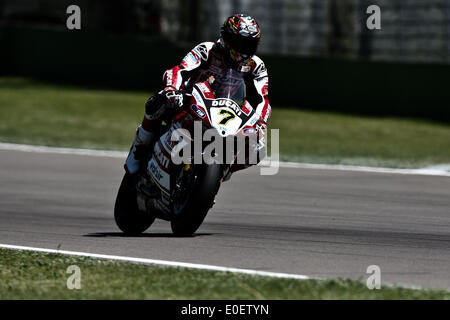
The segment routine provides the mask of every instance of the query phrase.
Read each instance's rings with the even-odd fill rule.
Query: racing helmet
[[[255,19],[245,14],[235,14],[227,18],[221,28],[221,37],[220,42],[222,46],[227,52],[232,61],[238,63],[244,62],[250,59],[256,52],[261,36],[261,31],[259,26]]]

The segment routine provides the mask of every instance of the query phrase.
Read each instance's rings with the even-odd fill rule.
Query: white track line
[[[406,169],[388,168],[361,166],[343,165],[321,164],[302,163],[290,162],[279,162],[279,167],[292,168],[330,170],[353,171],[361,172],[382,173],[395,174],[418,175],[439,176],[450,177],[450,165],[437,165],[424,168],[414,169]],[[0,143],[0,150],[7,150],[28,152],[64,154],[101,157],[120,158],[126,159],[127,153],[128,152],[90,149],[65,148],[41,146],[7,143]],[[270,162],[265,160],[259,165],[266,165]]]
[[[377,173],[401,174],[412,175],[424,175],[437,176],[450,177],[450,165],[441,165],[432,166],[424,168],[412,169],[387,168],[379,167],[356,166],[350,165],[340,165],[318,164],[303,163],[287,162],[280,162],[280,167],[298,168],[307,169],[335,170],[348,171],[368,172]]]
[[[127,262],[140,263],[152,265],[193,269],[214,271],[235,273],[252,275],[279,278],[303,280],[326,280],[326,278],[312,277],[304,275],[283,273],[261,271],[249,269],[234,268],[210,265],[189,263],[172,261],[161,260],[131,257],[110,255],[89,253],[82,252],[51,249],[22,246],[4,244],[0,244],[0,250],[3,248],[15,250],[20,250],[67,255],[111,260]],[[409,289],[420,290],[423,288],[416,285],[400,284],[384,283],[383,286],[390,287],[401,287]]]
[[[18,250],[22,250],[47,253],[51,253],[76,256],[122,261],[140,263],[155,265],[174,267],[215,271],[227,272],[271,277],[297,279],[304,280],[311,279],[310,277],[303,275],[282,273],[261,271],[248,269],[232,268],[219,266],[199,264],[171,261],[140,258],[121,256],[110,255],[89,253],[81,252],[60,250],[12,245],[4,244],[0,244],[0,249],[3,248]]]
[[[23,144],[3,143],[0,142],[0,150],[5,150],[18,151],[40,153],[45,153],[66,154],[73,155],[92,156],[101,157],[120,158],[124,158],[127,156],[127,152],[117,151],[101,150],[91,149],[69,148],[51,147],[47,146],[27,145]]]

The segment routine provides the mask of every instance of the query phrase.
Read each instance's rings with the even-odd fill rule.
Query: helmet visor
[[[234,35],[228,35],[223,39],[229,44],[231,48],[242,54],[249,55],[254,55],[256,52],[259,41],[259,39]]]

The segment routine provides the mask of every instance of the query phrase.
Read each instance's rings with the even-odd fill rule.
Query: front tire
[[[114,214],[115,220],[117,225],[121,231],[128,235],[138,235],[148,229],[154,221],[155,217],[145,212],[139,211],[137,203],[137,195],[135,177],[129,173],[125,173],[120,186],[115,203]]]
[[[202,166],[198,179],[195,184],[189,198],[181,211],[175,215],[171,222],[171,228],[174,235],[181,236],[189,236],[195,233],[202,223],[211,207],[213,206],[215,197],[219,189],[222,176],[222,170],[221,166],[217,164],[207,165]]]

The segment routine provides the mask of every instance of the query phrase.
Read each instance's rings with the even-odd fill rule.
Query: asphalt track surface
[[[124,237],[114,223],[113,210],[116,193],[123,174],[123,159],[0,150],[0,243],[6,244],[175,261],[298,274],[323,278],[348,278],[364,280],[369,276],[366,272],[369,265],[379,265],[382,283],[429,288],[450,288],[450,177],[289,168],[281,168],[276,176],[261,176],[257,167],[235,174],[230,181],[222,185],[216,204],[195,236],[183,238],[172,237],[169,222],[157,220],[146,233],[139,237]]]

